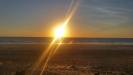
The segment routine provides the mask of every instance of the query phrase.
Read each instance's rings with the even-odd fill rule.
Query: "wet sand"
[[[111,64],[109,63],[118,64],[124,64],[133,63],[133,46],[131,45],[106,45],[104,44],[100,45],[96,44],[62,44],[58,51],[51,60],[50,63],[55,64],[71,64],[75,63],[79,65],[82,65],[96,63],[104,63]],[[0,61],[3,62],[11,61],[14,62],[29,62],[34,63],[34,60],[35,62],[46,48],[47,48],[48,44],[10,44],[6,45],[2,44],[4,45],[0,45]]]

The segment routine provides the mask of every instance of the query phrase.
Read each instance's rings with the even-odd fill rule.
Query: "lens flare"
[[[79,3],[79,0],[72,0],[71,4],[68,10],[67,14],[63,23],[56,28],[55,27],[54,34],[54,38],[51,42],[49,46],[47,48],[42,54],[36,63],[34,64],[33,65],[31,69],[31,72],[28,74],[25,75],[34,75],[34,73],[38,70],[40,70],[40,73],[37,75],[43,75],[43,74],[46,69],[48,65],[48,63],[53,55],[58,51],[58,49],[62,43],[63,39],[64,35],[65,37],[66,32],[66,28],[69,22],[74,14],[76,10],[79,5],[80,1]]]

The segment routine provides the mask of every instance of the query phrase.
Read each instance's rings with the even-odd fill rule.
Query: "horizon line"
[[[54,37],[42,36],[0,36],[0,38],[52,38]],[[126,38],[124,39],[128,38],[131,39],[129,38],[133,39],[133,37],[62,37],[65,38],[113,38],[111,39],[116,38],[124,38],[122,39]]]

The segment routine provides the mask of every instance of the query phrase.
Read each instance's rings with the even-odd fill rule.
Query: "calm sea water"
[[[124,44],[133,45],[133,38],[65,38],[64,41],[64,43],[103,43],[118,44]],[[46,44],[51,42],[52,40],[52,38],[42,37],[0,37],[0,44]]]

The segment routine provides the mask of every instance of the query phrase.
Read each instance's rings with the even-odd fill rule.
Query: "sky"
[[[45,37],[52,36],[51,32],[53,27],[54,27],[59,23],[63,21],[65,16],[67,13],[69,7],[72,0],[0,0],[0,36],[14,36],[33,37]],[[73,16],[71,20],[68,25],[68,33],[67,37],[92,37],[99,38],[97,37],[122,38],[133,38],[133,7],[133,0],[81,0],[77,10]]]

